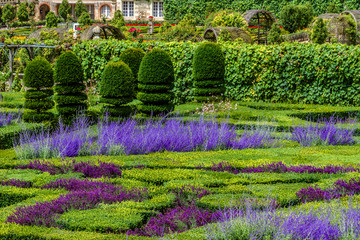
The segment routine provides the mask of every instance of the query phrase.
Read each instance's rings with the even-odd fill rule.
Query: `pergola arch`
[[[270,12],[262,9],[260,10],[252,9],[254,10],[249,10],[244,13],[244,18],[247,23],[248,27],[253,31],[251,31],[254,36],[255,34],[255,42],[259,44],[267,44],[267,36],[272,24],[276,22],[276,19],[274,15]],[[253,30],[252,29],[252,28],[256,30],[255,31]]]
[[[80,40],[88,40],[92,39],[95,35],[93,29],[99,26],[106,40],[109,36],[115,37],[113,38],[121,40],[126,39],[125,35],[122,33],[120,29],[113,26],[107,25],[95,25],[88,27],[80,36]]]
[[[360,10],[347,10],[342,12],[339,14],[344,15],[351,15],[355,21],[356,25],[356,28],[357,32],[360,32]]]

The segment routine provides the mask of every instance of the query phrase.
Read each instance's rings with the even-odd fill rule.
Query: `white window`
[[[103,5],[101,8],[101,16],[104,16],[106,18],[111,18],[111,10],[109,6],[107,5]]]
[[[123,16],[126,17],[133,17],[134,15],[134,2],[130,1],[127,1],[123,2]]]
[[[163,17],[163,2],[153,2],[153,17]]]

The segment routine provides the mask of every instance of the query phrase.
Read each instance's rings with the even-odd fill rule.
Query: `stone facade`
[[[125,20],[129,20],[146,19],[150,16],[154,16],[154,20],[163,20],[162,9],[163,4],[162,0],[155,1],[139,0],[134,1],[132,0],[128,1],[118,0],[104,0],[100,1],[96,0],[83,0],[83,2],[87,7],[89,12],[92,19],[99,20],[104,15],[108,18],[112,18],[116,10],[121,10],[124,16]],[[41,20],[45,19],[46,14],[50,11],[57,13],[58,6],[61,4],[62,0],[35,0],[36,7],[36,11],[35,15],[38,20]],[[78,0],[68,0],[70,5],[72,6],[72,15],[75,16],[75,5]]]

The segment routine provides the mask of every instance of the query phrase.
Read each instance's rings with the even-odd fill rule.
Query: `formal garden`
[[[75,20],[81,24],[76,33],[63,27],[74,20],[68,14],[65,0],[58,17],[50,12],[44,22],[35,22],[31,15],[31,4],[3,7],[1,19],[7,28],[1,31],[0,80],[0,239],[38,240],[99,239],[296,239],[360,239],[360,57],[358,15],[360,7],[357,1],[327,1],[323,3],[295,1],[290,5],[285,1],[185,1],[165,0],[165,21],[157,22],[150,18],[126,22],[119,10],[113,19],[93,23],[78,1]]]

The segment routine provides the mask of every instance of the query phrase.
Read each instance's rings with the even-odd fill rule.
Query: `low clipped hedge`
[[[102,78],[100,89],[100,94],[101,96],[100,101],[111,105],[107,109],[111,115],[122,116],[128,116],[132,111],[131,107],[124,105],[133,101],[134,95],[134,79],[133,74],[129,66],[122,61],[117,62],[112,62],[107,64],[105,68],[103,73]]]
[[[196,48],[194,55],[193,62],[193,73],[195,89],[195,99],[199,101],[205,101],[210,97],[214,95],[223,95],[225,91],[225,84],[224,80],[225,68],[225,61],[224,54],[221,48],[221,46],[215,43],[208,42],[202,44]]]
[[[120,54],[120,60],[127,64],[130,68],[133,74],[135,82],[135,92],[137,92],[138,86],[137,87],[138,81],[138,74],[140,66],[142,60],[145,55],[145,52],[140,48],[128,48]]]
[[[173,93],[168,89],[172,89],[174,84],[174,70],[172,62],[169,54],[164,51],[160,49],[153,49],[152,51],[146,54],[141,63],[138,76],[139,80],[139,91],[136,98],[143,102],[143,105],[138,106],[139,111],[148,114],[152,113],[154,114],[158,114],[162,112],[167,112],[173,109],[172,98],[173,100]]]
[[[84,80],[84,76],[80,60],[78,58],[74,53],[68,51],[64,53],[56,60],[55,65],[54,78],[56,86],[54,87],[56,93],[54,97],[56,104],[56,108],[58,112],[62,118],[65,122],[70,122],[77,112],[83,110],[87,110],[87,95],[83,92],[85,89]]]
[[[49,62],[44,58],[39,57],[30,62],[27,66],[25,70],[24,79],[24,85],[27,89],[25,95],[25,102],[24,106],[26,110],[24,112],[23,117],[24,121],[31,122],[41,122],[46,120],[50,120],[53,118],[53,114],[47,111],[53,107],[54,103],[51,97],[53,94],[52,88],[54,84],[53,75],[53,70]]]

